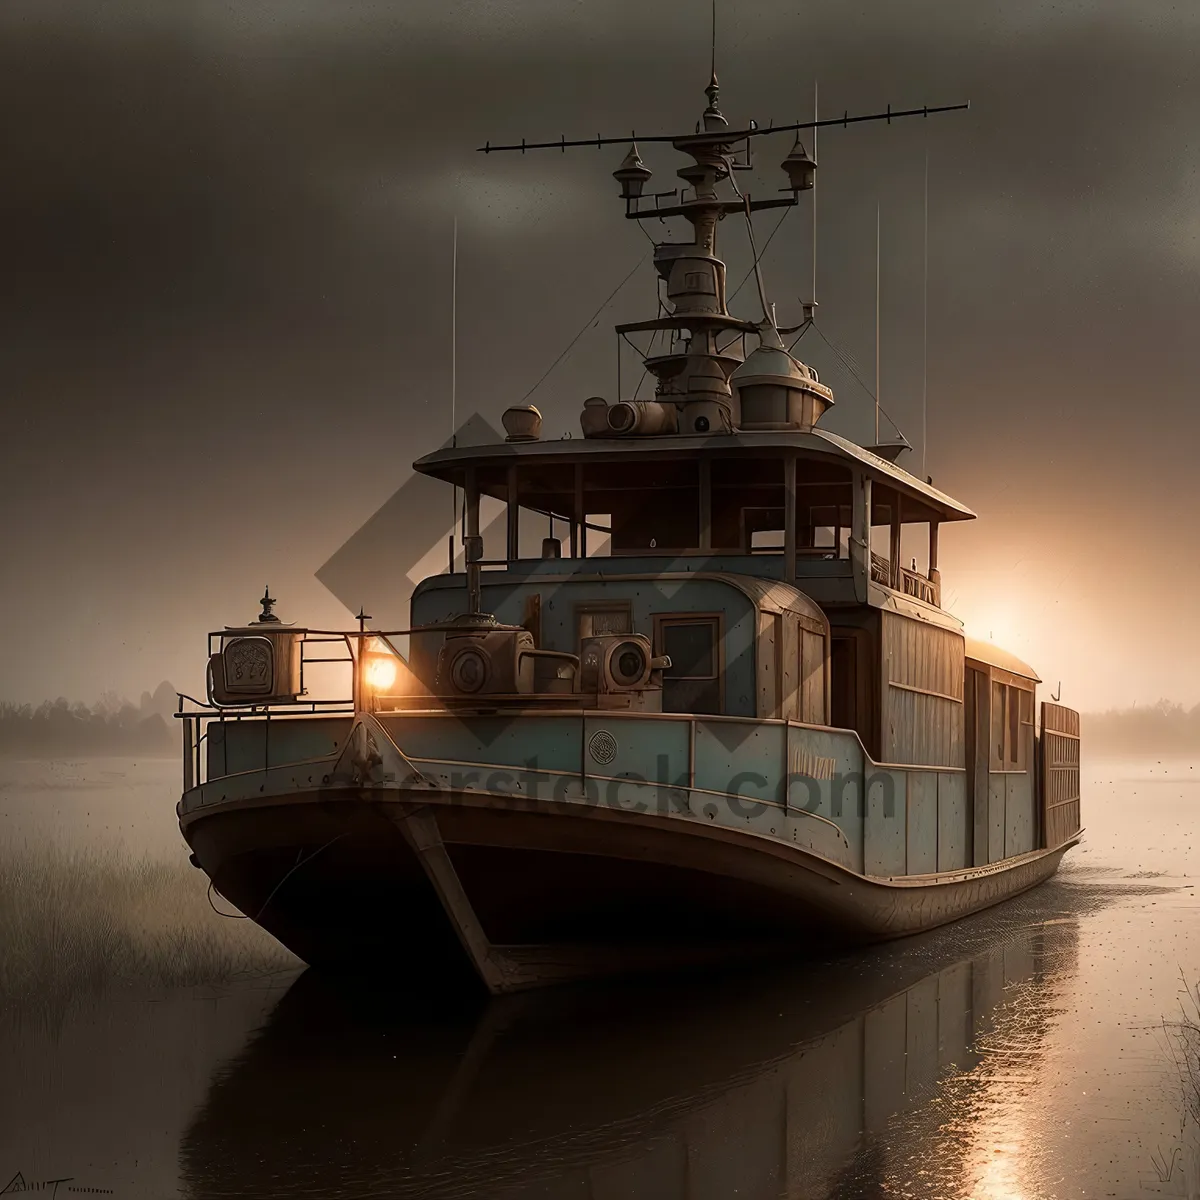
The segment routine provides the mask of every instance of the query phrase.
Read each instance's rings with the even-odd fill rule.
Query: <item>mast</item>
[[[451,378],[450,399],[451,445],[456,448],[457,442],[456,409],[456,303],[457,281],[457,215],[453,221],[452,246],[451,340]],[[448,546],[449,556],[449,573],[454,574],[455,558],[455,533],[458,522],[458,486],[454,483],[452,490],[452,520]]]
[[[485,153],[624,144],[629,148],[613,176],[618,181],[627,219],[642,221],[682,217],[691,224],[691,240],[654,243],[653,262],[666,294],[656,318],[615,326],[620,339],[634,333],[671,334],[664,352],[642,351],[646,371],[656,379],[654,401],[642,402],[621,399],[598,413],[594,408],[584,423],[585,437],[669,434],[721,434],[739,427],[744,390],[752,378],[765,408],[751,419],[754,428],[789,428],[800,419],[782,394],[805,393],[809,424],[832,402],[832,393],[785,350],[762,279],[758,254],[750,232],[763,319],[751,322],[731,315],[727,306],[726,265],[717,256],[717,225],[725,216],[744,212],[749,225],[752,212],[799,204],[799,192],[813,190],[817,163],[804,146],[800,133],[821,127],[914,117],[967,108],[967,104],[920,108],[820,119],[814,86],[814,120],[762,127],[752,120],[744,128],[732,128],[719,107],[720,88],[715,67],[716,26],[714,4],[707,103],[693,133],[582,139],[513,143],[478,147]],[[753,168],[752,148],[760,137],[794,131],[793,148],[780,165],[789,180],[782,197],[754,200],[738,188],[733,173]],[[644,189],[653,174],[640,157],[639,143],[667,143],[692,161],[676,171],[682,186],[650,194]],[[747,333],[760,341],[752,356],[778,352],[770,367],[761,355],[751,371],[743,341]],[[877,210],[876,394],[879,370],[879,215]],[[813,290],[816,283],[816,223],[813,216]],[[719,189],[728,182],[736,198],[726,198]],[[783,404],[780,414],[769,418],[763,414]],[[805,304],[804,320],[811,320],[812,304]],[[879,411],[877,394],[875,422],[878,443]],[[730,381],[737,369],[737,398]]]
[[[880,206],[877,201],[876,243],[875,314],[875,390],[874,403],[874,443],[877,447],[880,442]]]
[[[457,252],[457,215],[453,221],[452,248],[451,348],[451,409],[452,445],[457,446],[456,414],[456,338]]]
[[[811,201],[811,240],[812,244],[811,257],[812,279],[810,298],[811,307],[809,317],[817,304],[817,209],[816,178],[814,173]],[[817,128],[819,121],[818,81],[814,80],[814,100],[812,142],[814,163],[817,158]]]
[[[928,194],[929,159],[928,147],[926,147],[924,181],[923,273],[923,363],[922,386],[922,438],[921,477],[926,478],[927,458],[927,372],[928,350]]]

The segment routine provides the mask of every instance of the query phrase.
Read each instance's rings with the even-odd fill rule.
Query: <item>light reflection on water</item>
[[[464,1011],[422,1011],[386,990],[329,986],[310,974],[154,994],[116,986],[49,1028],[11,1020],[0,1023],[0,1188],[19,1170],[27,1181],[64,1176],[124,1196],[286,1196],[687,1197],[943,1197],[1014,1200],[1085,1196],[1197,1195],[1195,1142],[1164,1022],[1178,1018],[1185,981],[1200,978],[1193,890],[1200,770],[1155,761],[1095,766],[1085,787],[1086,844],[1069,855],[1058,879],[1007,905],[934,934],[828,962],[727,976],[547,992]],[[163,827],[173,824],[173,795],[166,794]]]

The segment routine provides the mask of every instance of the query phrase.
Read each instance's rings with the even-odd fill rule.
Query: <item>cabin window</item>
[[[1028,749],[1029,739],[1026,731],[1032,724],[1033,695],[1029,690],[1016,686],[992,682],[992,745],[990,771],[1025,771],[1029,769]]]
[[[718,713],[722,712],[720,618],[714,615],[701,617],[656,617],[656,653],[669,655],[672,665],[663,672],[663,712]]]
[[[784,547],[784,535],[785,513],[783,508],[765,507],[744,507],[742,511],[742,552],[780,552]]]
[[[1033,710],[1033,693],[1027,689],[1015,689],[1014,708],[1019,717],[1017,726],[1018,748],[1016,752],[1017,769],[1030,770],[1029,753],[1032,742]]]
[[[1006,705],[1007,689],[1003,683],[992,682],[992,706],[991,719],[992,737],[991,770],[1000,771],[1005,770],[1005,755]]]
[[[607,602],[609,603],[580,605],[576,607],[576,614],[579,639],[608,633],[627,634],[632,633],[632,620],[630,602]]]
[[[606,557],[611,556],[612,544],[611,540],[612,518],[608,512],[599,514],[586,514],[585,519],[587,526],[586,535],[587,557]]]
[[[817,525],[813,527],[812,540],[812,549],[834,551],[838,550],[838,542],[840,538],[840,531],[837,527]]]
[[[1020,719],[1020,690],[1009,686],[1008,693],[1008,720],[1009,730],[1008,761],[1010,766],[1016,770],[1020,767],[1022,741]]]

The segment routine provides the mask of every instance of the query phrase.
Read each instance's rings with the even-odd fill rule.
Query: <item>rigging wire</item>
[[[635,222],[638,229],[650,242],[653,247],[657,249],[657,244],[647,230],[641,220]],[[660,217],[660,222],[663,220]]]
[[[872,400],[877,403],[877,398],[872,390],[864,381],[851,364],[846,355],[829,339],[821,328],[813,321],[812,327],[839,360],[848,372]],[[879,411],[885,417],[896,433],[901,434],[900,427],[883,406],[879,404]]]
[[[210,878],[207,890],[207,898],[211,908],[219,916],[228,919],[249,919],[245,914],[224,912],[215,905],[212,898],[214,887],[213,881]]]
[[[757,255],[754,262],[741,281],[727,300],[727,306],[734,300],[742,288],[754,273],[761,260],[775,235],[779,230],[792,209],[786,208]]]
[[[524,403],[536,391],[598,318],[603,311],[629,281],[638,269],[649,259],[650,255],[643,255],[628,273],[608,296],[550,365],[539,379],[525,394],[519,403]]]
[[[744,198],[747,232],[753,258],[752,269],[754,273],[762,312],[764,324],[769,324],[777,332],[773,311],[767,298],[765,285],[760,267],[761,256],[757,249],[753,230],[750,201],[748,196]]]
[[[811,318],[804,322],[795,338],[788,346],[787,349],[789,354],[811,328],[815,327],[813,320]]]
[[[669,314],[662,298],[662,286],[663,280],[656,274],[656,286],[657,318]],[[665,334],[666,330],[655,330],[648,345],[646,354],[642,355],[643,361],[652,356],[654,346],[660,334]],[[641,389],[649,373],[649,368],[645,366],[634,393],[633,400],[637,401]],[[616,399],[621,400],[620,395]]]
[[[275,895],[296,870],[310,862],[330,846],[348,835],[348,833],[344,832],[330,839],[310,854],[303,858],[298,858],[296,862],[276,884],[263,903],[254,918],[255,922],[258,923],[262,915]]]

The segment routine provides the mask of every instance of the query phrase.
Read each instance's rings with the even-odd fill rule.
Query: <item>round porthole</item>
[[[635,687],[642,683],[647,673],[649,663],[644,648],[635,641],[619,643],[610,657],[610,668],[614,682],[620,687]]]

